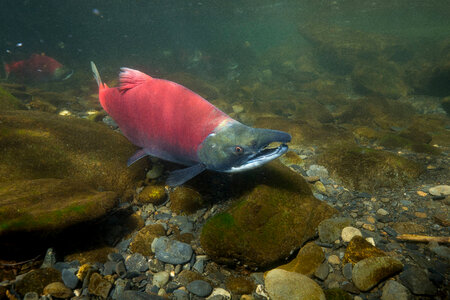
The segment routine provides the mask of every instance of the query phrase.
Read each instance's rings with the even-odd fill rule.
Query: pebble
[[[433,187],[429,189],[429,193],[434,196],[446,196],[450,195],[450,185],[440,185]]]
[[[326,300],[325,295],[322,289],[318,284],[308,277],[300,273],[290,272],[280,269],[274,269],[266,273],[265,282],[266,289],[271,299],[298,299],[321,300]]]
[[[73,268],[69,268],[71,269],[63,269],[62,274],[62,279],[65,285],[69,288],[74,289],[78,284],[79,280],[77,276],[76,275],[77,269]]]
[[[423,212],[415,212],[414,215],[419,218],[427,218],[427,214]]]
[[[133,253],[135,254],[130,255],[125,259],[125,263],[126,269],[129,272],[138,272],[136,273],[144,272],[148,270],[148,265],[147,260],[142,254],[138,253]]]
[[[202,274],[204,270],[206,259],[207,261],[207,256],[205,255],[199,255],[197,256],[196,257],[196,261],[194,265],[193,264],[193,269],[199,273]]]
[[[411,265],[408,265],[403,272],[399,275],[400,280],[405,286],[411,290],[413,294],[420,295],[435,295],[437,292],[437,290],[433,283],[430,281],[426,272],[426,271],[419,267]]]
[[[306,175],[311,177],[313,176],[317,176],[321,178],[321,179],[325,179],[328,178],[329,175],[327,169],[323,166],[313,164],[313,165],[310,166],[306,173],[308,174]]]
[[[153,275],[153,279],[152,284],[160,288],[165,286],[168,283],[169,279],[169,273],[166,271],[162,271]]]
[[[419,191],[416,192],[419,196],[424,197],[426,197],[428,194],[425,192],[419,190]]]
[[[189,300],[189,295],[186,291],[181,289],[176,289],[178,290],[173,291],[173,295],[175,298],[175,300]]]
[[[362,225],[362,228],[373,232],[374,230],[375,232],[376,228],[373,224],[369,224],[365,223]]]
[[[152,250],[155,254],[155,257],[159,260],[163,262],[172,264],[176,265],[179,264],[183,264],[191,260],[193,252],[192,247],[188,244],[167,238],[168,237],[160,237],[154,239],[152,245]]]
[[[35,292],[29,292],[27,293],[26,293],[23,299],[24,300],[39,300],[39,295]]]
[[[377,214],[383,216],[389,215],[389,212],[382,208],[381,208],[377,210]]]
[[[207,282],[203,280],[195,280],[191,282],[185,287],[187,288],[189,292],[193,293],[195,295],[202,297],[206,297],[211,294],[212,290],[212,289],[211,285]]]
[[[49,284],[44,288],[43,293],[45,295],[51,295],[52,297],[61,298],[68,298],[72,296],[73,295],[72,290],[64,285],[63,283],[59,282],[54,282]]]
[[[341,237],[344,242],[349,242],[356,236],[362,236],[362,234],[360,230],[354,227],[350,226],[343,228],[341,233]]]
[[[115,286],[113,291],[111,297],[116,300],[120,297],[118,296],[121,295],[125,292],[124,291],[130,288],[130,282],[127,280],[119,278],[114,283]]]
[[[91,274],[88,286],[89,293],[103,298],[106,299],[112,287],[112,283],[111,283],[98,273],[93,273]]]
[[[56,262],[56,257],[53,249],[49,247],[44,258],[43,262],[41,266],[41,268],[50,268],[54,267],[54,266]]]
[[[351,218],[330,218],[332,219],[327,219],[321,222],[318,227],[320,241],[324,243],[333,243],[337,240],[338,240],[341,234],[343,228],[347,227],[351,224],[352,220]]]
[[[411,299],[411,295],[408,289],[404,286],[398,282],[394,280],[388,280],[384,286],[382,290],[382,293],[381,300],[407,300]]]
[[[429,247],[429,249],[439,257],[448,261],[450,261],[450,248],[449,248],[446,246],[440,245],[436,242],[431,242],[428,247]]]
[[[318,267],[314,274],[316,277],[323,281],[326,279],[329,273],[329,268],[330,268],[327,262],[324,262]]]
[[[339,265],[340,264],[340,260],[338,256],[336,255],[330,255],[328,258],[328,262],[331,264],[335,265]]]
[[[227,300],[231,299],[231,293],[226,290],[222,288],[214,288],[210,296],[208,296],[207,300],[211,300],[214,297],[218,298],[220,297],[222,299]]]
[[[402,270],[403,264],[398,260],[388,256],[382,257],[372,257],[364,259],[356,263],[353,268],[352,272],[352,276],[353,282],[358,289],[362,291],[367,291],[376,285],[382,280],[391,276]]]
[[[352,271],[353,267],[352,263],[346,263],[343,268],[342,270],[343,272],[344,277],[349,280],[353,279],[352,278]]]
[[[121,261],[116,264],[115,272],[120,276],[118,277],[124,277],[126,274],[126,269],[125,265],[123,261]]]

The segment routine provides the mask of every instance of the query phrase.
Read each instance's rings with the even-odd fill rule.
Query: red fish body
[[[198,147],[209,134],[222,122],[233,121],[231,118],[200,96],[180,85],[170,81],[154,78],[135,70],[124,68],[120,76],[121,87],[109,88],[105,85],[101,86],[99,90],[99,99],[104,109],[116,122],[125,136],[134,144],[147,150],[150,154],[170,161],[188,165],[198,162],[197,153]]]
[[[99,87],[99,99],[102,106],[105,110],[116,122],[124,135],[134,144],[142,148],[129,159],[128,166],[144,156],[151,155],[169,161],[185,165],[190,167],[172,172],[166,182],[170,186],[179,185],[207,169],[222,172],[238,172],[257,167],[280,156],[287,151],[288,147],[284,144],[274,149],[264,148],[272,142],[280,142],[285,143],[291,141],[291,136],[284,132],[267,129],[251,128],[231,118],[199,95],[176,83],[166,80],[153,78],[139,71],[126,68],[122,68],[120,75],[120,87],[110,88],[101,82],[100,76],[95,65],[92,61],[91,66]]]
[[[28,59],[9,63],[4,65],[5,71],[7,77],[18,81],[25,82],[39,82],[63,79],[68,76],[70,77],[71,73],[60,63],[53,58],[45,55],[38,54],[34,54]]]

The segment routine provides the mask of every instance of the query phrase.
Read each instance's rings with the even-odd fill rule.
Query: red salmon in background
[[[8,63],[4,63],[4,69],[6,74],[6,78],[13,81],[24,82],[43,82],[57,80],[64,80],[69,78],[73,73],[73,71],[69,69],[53,58],[45,55],[46,54],[32,54],[30,58],[25,60],[16,61]]]

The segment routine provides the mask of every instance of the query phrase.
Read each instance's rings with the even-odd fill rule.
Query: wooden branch
[[[421,235],[411,234],[401,234],[403,235],[398,235],[396,238],[399,240],[417,242],[434,242],[432,241],[439,243],[450,243],[450,237],[437,237]]]

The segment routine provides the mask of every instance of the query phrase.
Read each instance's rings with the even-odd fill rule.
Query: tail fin
[[[103,83],[102,83],[100,75],[96,66],[94,62],[92,61],[90,62],[92,71],[95,79],[99,87],[103,87]]]

